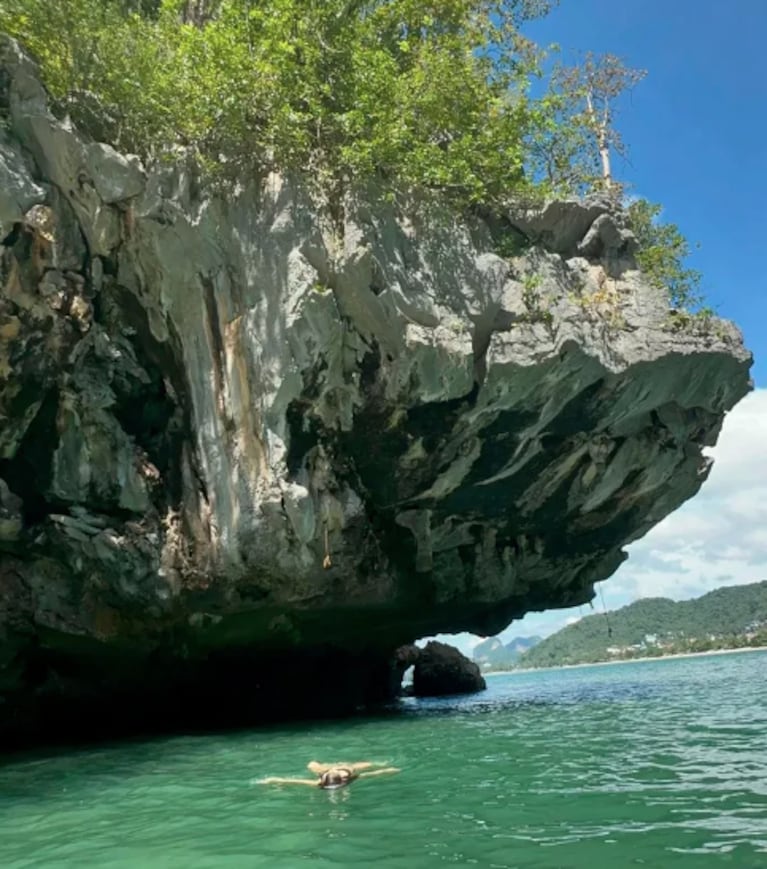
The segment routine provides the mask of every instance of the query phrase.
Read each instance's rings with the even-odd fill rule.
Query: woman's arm
[[[397,773],[401,771],[399,768],[391,767],[385,767],[387,768],[378,769],[366,772],[359,773],[359,778],[376,776],[379,775]]]
[[[321,775],[331,769],[342,768],[348,769],[356,772],[374,767],[385,767],[388,762],[373,762],[369,761],[349,763],[345,762],[323,763],[315,761],[310,761],[307,765],[308,770],[317,775]]]
[[[307,785],[317,787],[318,785],[317,781],[315,780],[293,778],[277,777],[268,777],[263,779],[257,780],[256,784],[296,784]]]

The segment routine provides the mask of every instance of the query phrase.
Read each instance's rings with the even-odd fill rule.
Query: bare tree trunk
[[[608,190],[612,189],[613,183],[611,173],[610,153],[606,133],[604,128],[600,128],[598,136],[598,145],[602,169],[604,186]]]
[[[609,111],[606,103],[603,120],[598,119],[594,108],[592,95],[589,91],[586,95],[587,113],[596,137],[602,172],[604,188],[609,191],[613,186],[608,136],[609,122]]]
[[[212,16],[216,3],[209,0],[187,0],[182,10],[181,15],[182,23],[191,24],[201,28]]]

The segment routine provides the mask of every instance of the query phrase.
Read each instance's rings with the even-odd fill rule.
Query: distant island
[[[527,669],[645,658],[762,646],[767,646],[767,581],[719,589],[695,599],[678,602],[665,598],[649,598],[640,600],[618,610],[586,616],[536,644],[512,660],[493,660],[488,669]],[[503,645],[497,638],[491,638],[475,648],[474,659],[483,666],[476,654],[493,642]]]
[[[516,664],[524,653],[528,651],[543,640],[539,635],[530,637],[516,637],[506,644],[497,637],[491,637],[478,644],[472,651],[473,660],[478,664],[483,671],[509,668]]]

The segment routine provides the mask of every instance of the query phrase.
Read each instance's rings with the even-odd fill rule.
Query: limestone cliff
[[[633,260],[633,238],[604,201],[551,203],[541,210],[461,218],[436,197],[403,195],[393,201],[365,189],[328,203],[307,182],[274,176],[221,192],[203,183],[184,154],[170,155],[153,168],[91,140],[52,114],[33,63],[8,39],[0,44],[0,731],[6,737],[228,716],[237,721],[308,709],[312,714],[389,695],[392,649],[421,636],[464,629],[491,635],[527,611],[586,602],[624,558],[623,548],[697,491],[709,468],[701,448],[715,442],[724,414],[748,391],[750,357],[733,325],[671,327],[663,296],[644,281]]]

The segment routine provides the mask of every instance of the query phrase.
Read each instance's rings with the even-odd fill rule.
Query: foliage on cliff
[[[657,286],[666,290],[672,307],[684,310],[698,308],[702,302],[700,288],[701,276],[698,271],[686,267],[685,263],[690,253],[689,244],[675,224],[662,223],[658,218],[661,212],[661,206],[644,200],[637,200],[628,206],[628,217],[639,242],[638,263],[649,280]]]
[[[60,109],[94,137],[146,158],[175,158],[180,146],[211,174],[239,181],[277,168],[306,171],[333,195],[350,178],[374,177],[385,185],[436,188],[464,204],[502,205],[511,199],[580,194],[598,188],[619,196],[622,188],[612,179],[608,151],[623,147],[613,121],[616,101],[645,74],[625,67],[617,57],[587,55],[581,67],[555,67],[548,86],[534,99],[530,93],[531,82],[542,75],[543,53],[519,31],[526,20],[547,13],[555,0],[155,0],[5,0],[0,8],[0,28],[21,40],[39,60],[43,76]],[[657,207],[641,201],[629,213],[643,244],[641,263],[658,285],[667,289],[672,307],[696,307],[697,276],[683,266],[689,249],[676,226],[659,224]]]
[[[549,637],[525,654],[518,663],[522,667],[537,667],[605,661],[623,657],[644,657],[691,651],[740,647],[748,644],[747,634],[753,634],[752,640],[767,639],[767,581],[747,585],[719,589],[693,600],[677,602],[663,598],[642,599],[614,612],[589,615]],[[608,648],[621,651],[608,652]]]
[[[235,171],[298,167],[334,175],[378,173],[405,182],[458,190],[468,199],[488,200],[524,186],[525,140],[537,118],[525,91],[538,56],[517,29],[520,21],[547,8],[545,2],[453,0],[425,4],[419,0],[271,0],[257,3],[241,0],[196,3],[197,13],[189,14],[190,2],[116,0],[6,0],[0,26],[23,40],[39,58],[48,86],[76,117],[83,91],[93,91],[115,118],[112,142],[120,149],[155,155],[174,142],[189,148],[212,167],[224,164]]]

